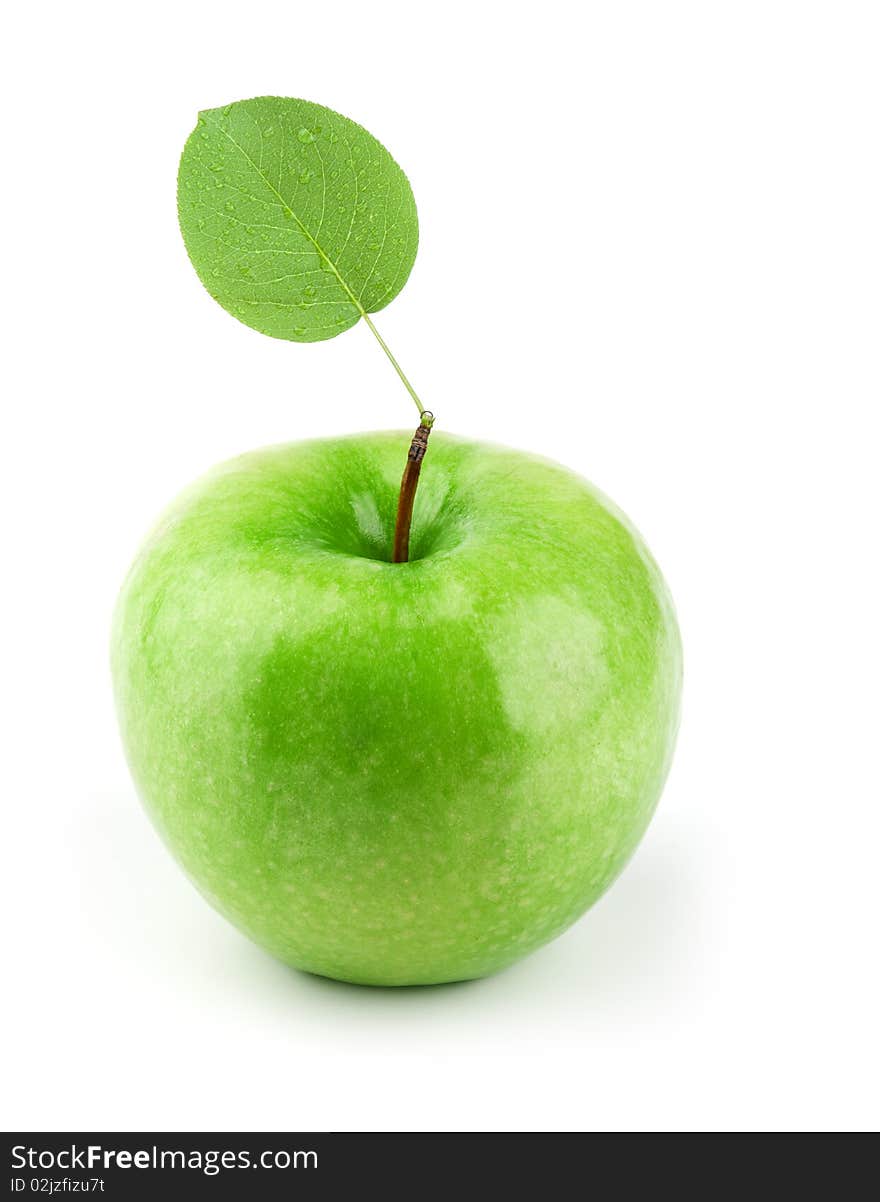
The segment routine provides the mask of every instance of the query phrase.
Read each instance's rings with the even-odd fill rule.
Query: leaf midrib
[[[292,206],[280,193],[248,153],[223,126],[215,121],[214,125],[233,145],[255,172],[258,177],[277,199],[282,208],[282,216],[286,210],[291,213],[301,232],[313,246],[322,259],[327,263],[343,289],[362,317],[367,317],[367,311],[351,290],[333,261],[310,232]]]

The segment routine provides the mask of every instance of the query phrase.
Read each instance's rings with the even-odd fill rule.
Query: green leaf
[[[418,227],[415,203],[407,178],[386,149],[361,126],[332,110],[300,99],[261,97],[202,112],[182,154],[178,179],[178,210],[182,234],[192,263],[209,293],[240,321],[270,336],[306,343],[330,338],[387,305],[404,286],[417,253]]]

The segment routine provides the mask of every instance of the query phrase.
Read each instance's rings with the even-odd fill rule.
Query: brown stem
[[[401,484],[395,530],[392,557],[393,564],[407,562],[409,557],[409,539],[414,502],[423,460],[426,452],[428,439],[433,421],[433,416],[426,410],[421,417],[421,422],[414,435],[410,446]]]

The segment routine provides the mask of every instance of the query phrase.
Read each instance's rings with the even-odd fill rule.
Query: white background
[[[4,362],[2,675],[5,716],[2,767],[6,1052],[3,1124],[25,1129],[324,1129],[863,1128],[877,1125],[878,740],[877,539],[880,26],[873,3],[425,3],[51,4],[16,9],[4,50],[4,302],[11,345]],[[656,819],[634,861],[603,901],[564,937],[506,973],[480,983],[422,990],[368,990],[305,977],[273,961],[214,914],[177,871],[139,809],[117,739],[106,663],[109,619],[117,587],[144,531],[177,490],[214,462],[260,444],[367,428],[412,426],[413,407],[364,326],[318,346],[271,341],[235,322],[204,293],[185,256],[174,212],[177,157],[199,109],[266,92],[309,97],[353,116],[383,140],[408,173],[420,208],[421,250],[408,286],[377,322],[443,428],[546,453],[591,477],[633,517],[663,567],[677,601],[686,650],[685,711],[676,761]]]

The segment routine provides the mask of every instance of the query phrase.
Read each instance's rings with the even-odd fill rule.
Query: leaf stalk
[[[425,409],[413,387],[368,314],[362,310],[363,318],[391,363],[415,404],[418,410],[420,418],[430,412]]]

